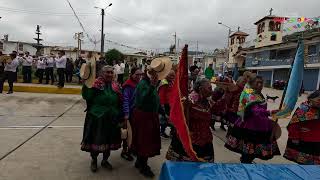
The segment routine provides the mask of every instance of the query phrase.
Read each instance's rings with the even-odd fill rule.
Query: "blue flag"
[[[298,99],[299,93],[302,83],[303,79],[304,67],[304,44],[302,40],[301,41],[299,40],[298,45],[299,43],[299,46],[293,63],[291,73],[286,92],[284,102],[279,112],[274,115],[273,119],[285,118],[291,115],[291,113],[294,109],[297,101]]]

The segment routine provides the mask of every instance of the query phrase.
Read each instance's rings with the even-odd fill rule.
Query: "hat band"
[[[160,70],[156,70],[154,68],[153,70],[158,73],[163,71],[165,68],[165,64],[164,63],[160,63],[164,65],[163,66]]]
[[[85,79],[84,77],[83,80],[88,80],[90,78],[91,74],[91,67],[88,69],[90,69],[88,77]]]

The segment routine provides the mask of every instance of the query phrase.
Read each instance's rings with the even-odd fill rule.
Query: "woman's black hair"
[[[199,93],[200,89],[200,87],[201,87],[206,83],[210,83],[210,80],[209,80],[205,78],[202,79],[197,81],[196,82],[193,88],[195,92]]]
[[[320,96],[320,90],[317,90],[315,91],[308,96],[308,100],[312,99],[317,98]]]
[[[141,68],[136,67],[132,67],[130,72],[130,76],[131,75],[135,74],[136,71],[140,69]]]

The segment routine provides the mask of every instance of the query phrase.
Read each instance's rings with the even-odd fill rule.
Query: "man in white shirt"
[[[37,63],[37,75],[39,79],[38,83],[41,84],[42,84],[43,76],[46,66],[45,62],[45,58],[43,57],[39,57]]]
[[[115,67],[114,65],[115,74],[117,75],[117,79],[118,83],[123,84],[123,79],[124,75],[125,65],[123,62],[119,63],[121,62],[117,61]]]
[[[54,66],[55,62],[54,59],[54,55],[52,54],[49,55],[51,56],[47,56],[45,57],[46,67],[45,71],[46,79],[46,84],[49,84],[49,80],[51,80],[51,85],[55,84],[54,83]]]
[[[13,61],[5,64],[4,73],[4,78],[2,82],[1,80],[0,87],[0,93],[2,93],[3,89],[3,83],[6,81],[4,80],[8,80],[9,88],[9,90],[7,94],[12,94],[13,92],[13,83],[15,80],[16,71],[19,64],[19,59],[18,61],[17,55],[12,53],[13,54],[10,54],[12,60]]]
[[[64,77],[66,65],[67,60],[65,54],[65,52],[64,51],[60,51],[58,54],[58,58],[57,56],[55,60],[56,64],[57,71],[58,77],[58,86],[59,88],[63,88],[64,87],[65,77]]]
[[[32,75],[32,69],[31,71],[32,67],[33,58],[32,55],[31,57],[29,52],[25,52],[25,56],[24,56],[21,58],[22,62],[22,69],[23,79],[23,83],[30,83],[32,82],[32,78],[31,73]]]

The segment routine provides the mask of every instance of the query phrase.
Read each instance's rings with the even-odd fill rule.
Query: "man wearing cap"
[[[59,88],[63,88],[64,87],[65,77],[64,77],[66,65],[67,60],[65,54],[65,52],[64,51],[61,51],[58,53],[58,57],[55,59],[56,65],[58,76],[58,86]]]
[[[51,52],[50,56],[45,57],[46,68],[45,70],[46,80],[46,84],[49,84],[49,80],[51,80],[51,85],[55,84],[54,83],[54,72],[53,74],[54,66],[54,56]]]
[[[25,52],[25,56],[21,58],[22,62],[22,69],[23,79],[23,83],[31,83],[32,79],[32,75],[31,77],[32,72],[31,69],[32,69],[32,65],[33,59],[29,52]]]
[[[10,62],[6,62],[4,70],[4,78],[2,82],[1,84],[0,82],[0,93],[2,93],[3,89],[3,84],[5,80],[8,80],[9,88],[9,90],[7,94],[12,94],[13,92],[13,83],[15,79],[15,76],[17,68],[19,64],[19,61],[15,54],[10,54],[12,61]]]

